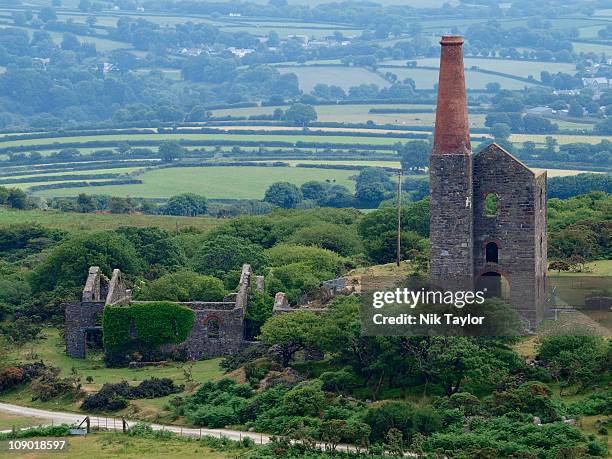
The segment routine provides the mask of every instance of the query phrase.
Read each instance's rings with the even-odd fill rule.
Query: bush
[[[144,285],[137,295],[138,300],[155,300],[185,302],[190,301],[222,301],[225,295],[225,289],[222,281],[214,277],[197,274],[187,270],[165,275]]]
[[[128,403],[127,400],[133,399],[152,398],[157,398],[180,392],[184,388],[181,386],[176,386],[172,380],[168,378],[159,379],[154,377],[143,381],[137,387],[132,387],[125,381],[116,384],[106,383],[97,393],[87,396],[82,403],[81,408],[90,411],[116,411],[126,408]]]
[[[573,403],[569,407],[569,412],[575,414],[591,416],[592,415],[612,415],[612,389],[605,392],[598,392],[589,394],[582,399]]]
[[[371,430],[370,440],[373,442],[384,442],[388,431],[392,428],[398,429],[402,432],[404,440],[409,440],[414,432],[414,405],[404,402],[387,401],[380,404],[380,405],[369,408],[364,418],[364,422],[370,426]]]
[[[60,369],[58,368],[47,368],[43,373],[30,384],[30,389],[32,393],[32,401],[39,400],[45,402],[57,397],[69,395],[78,396],[80,393],[80,383],[75,379],[59,377]]]
[[[24,378],[25,372],[20,368],[12,367],[8,367],[0,372],[0,393],[13,388],[19,385],[24,382]]]
[[[315,417],[319,415],[323,408],[325,400],[325,395],[321,388],[321,382],[316,381],[306,381],[299,384],[287,392],[284,397],[282,403],[285,412],[290,415],[309,416]]]
[[[269,260],[270,267],[279,267],[295,263],[302,263],[307,265],[314,270],[323,271],[337,275],[341,274],[347,261],[337,254],[327,249],[300,245],[278,244],[265,252]]]
[[[295,232],[287,241],[289,243],[298,244],[306,246],[313,246],[327,249],[344,256],[356,255],[360,251],[361,245],[359,238],[354,227],[329,223],[322,223],[315,226],[303,228]]]

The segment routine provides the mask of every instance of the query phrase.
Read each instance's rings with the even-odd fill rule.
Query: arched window
[[[496,217],[499,213],[499,197],[494,193],[488,193],[485,197],[485,203],[484,208],[485,212],[485,216],[490,217]]]
[[[207,337],[210,339],[218,339],[220,335],[220,324],[218,319],[214,318],[213,318],[207,321]]]
[[[486,262],[489,263],[498,263],[499,261],[499,250],[498,245],[494,242],[489,242],[486,246]]]

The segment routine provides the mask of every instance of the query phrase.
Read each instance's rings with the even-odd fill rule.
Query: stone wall
[[[431,189],[430,204],[430,272],[432,281],[434,285],[460,289],[470,289],[473,277],[473,197],[472,154],[436,154],[431,156],[430,163],[430,185]]]
[[[180,303],[194,310],[196,317],[191,333],[185,342],[175,347],[186,352],[187,356],[192,359],[208,358],[237,353],[244,344],[244,321],[248,304],[252,274],[251,265],[243,265],[238,292],[229,295],[221,302],[192,302]],[[128,305],[133,303],[130,290],[126,288],[121,271],[116,268],[110,280],[103,275],[98,267],[91,267],[87,278],[81,302],[66,304],[66,328],[67,354],[72,357],[85,358],[87,350],[87,332],[101,328],[96,326],[96,318],[103,313],[105,305]]]
[[[543,309],[545,281],[543,276],[546,266],[546,247],[545,176],[536,178],[535,174],[518,160],[497,145],[492,144],[474,158],[474,272],[477,279],[487,273],[498,273],[509,283],[509,300],[513,308],[517,311],[534,326],[543,318]],[[486,216],[485,203],[486,196],[491,193],[497,196],[498,210],[495,216]],[[491,243],[497,246],[498,262],[486,261],[486,246]]]

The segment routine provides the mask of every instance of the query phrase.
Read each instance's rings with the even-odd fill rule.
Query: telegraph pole
[[[398,268],[400,266],[401,258],[401,194],[402,172],[402,168],[400,167],[398,174],[397,197],[396,202],[397,200],[397,241],[396,264]]]

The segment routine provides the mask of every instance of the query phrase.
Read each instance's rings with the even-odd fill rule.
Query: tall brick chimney
[[[471,146],[469,138],[469,130],[467,104],[462,48],[463,40],[461,36],[443,36],[440,42],[441,46],[441,53],[437,104],[436,119],[432,154],[465,154],[471,152]]]
[[[434,143],[430,163],[430,276],[434,284],[449,289],[470,289],[473,278],[473,157],[470,144],[467,111],[467,103],[462,52],[463,38],[456,36],[444,36],[441,41],[441,57]]]

